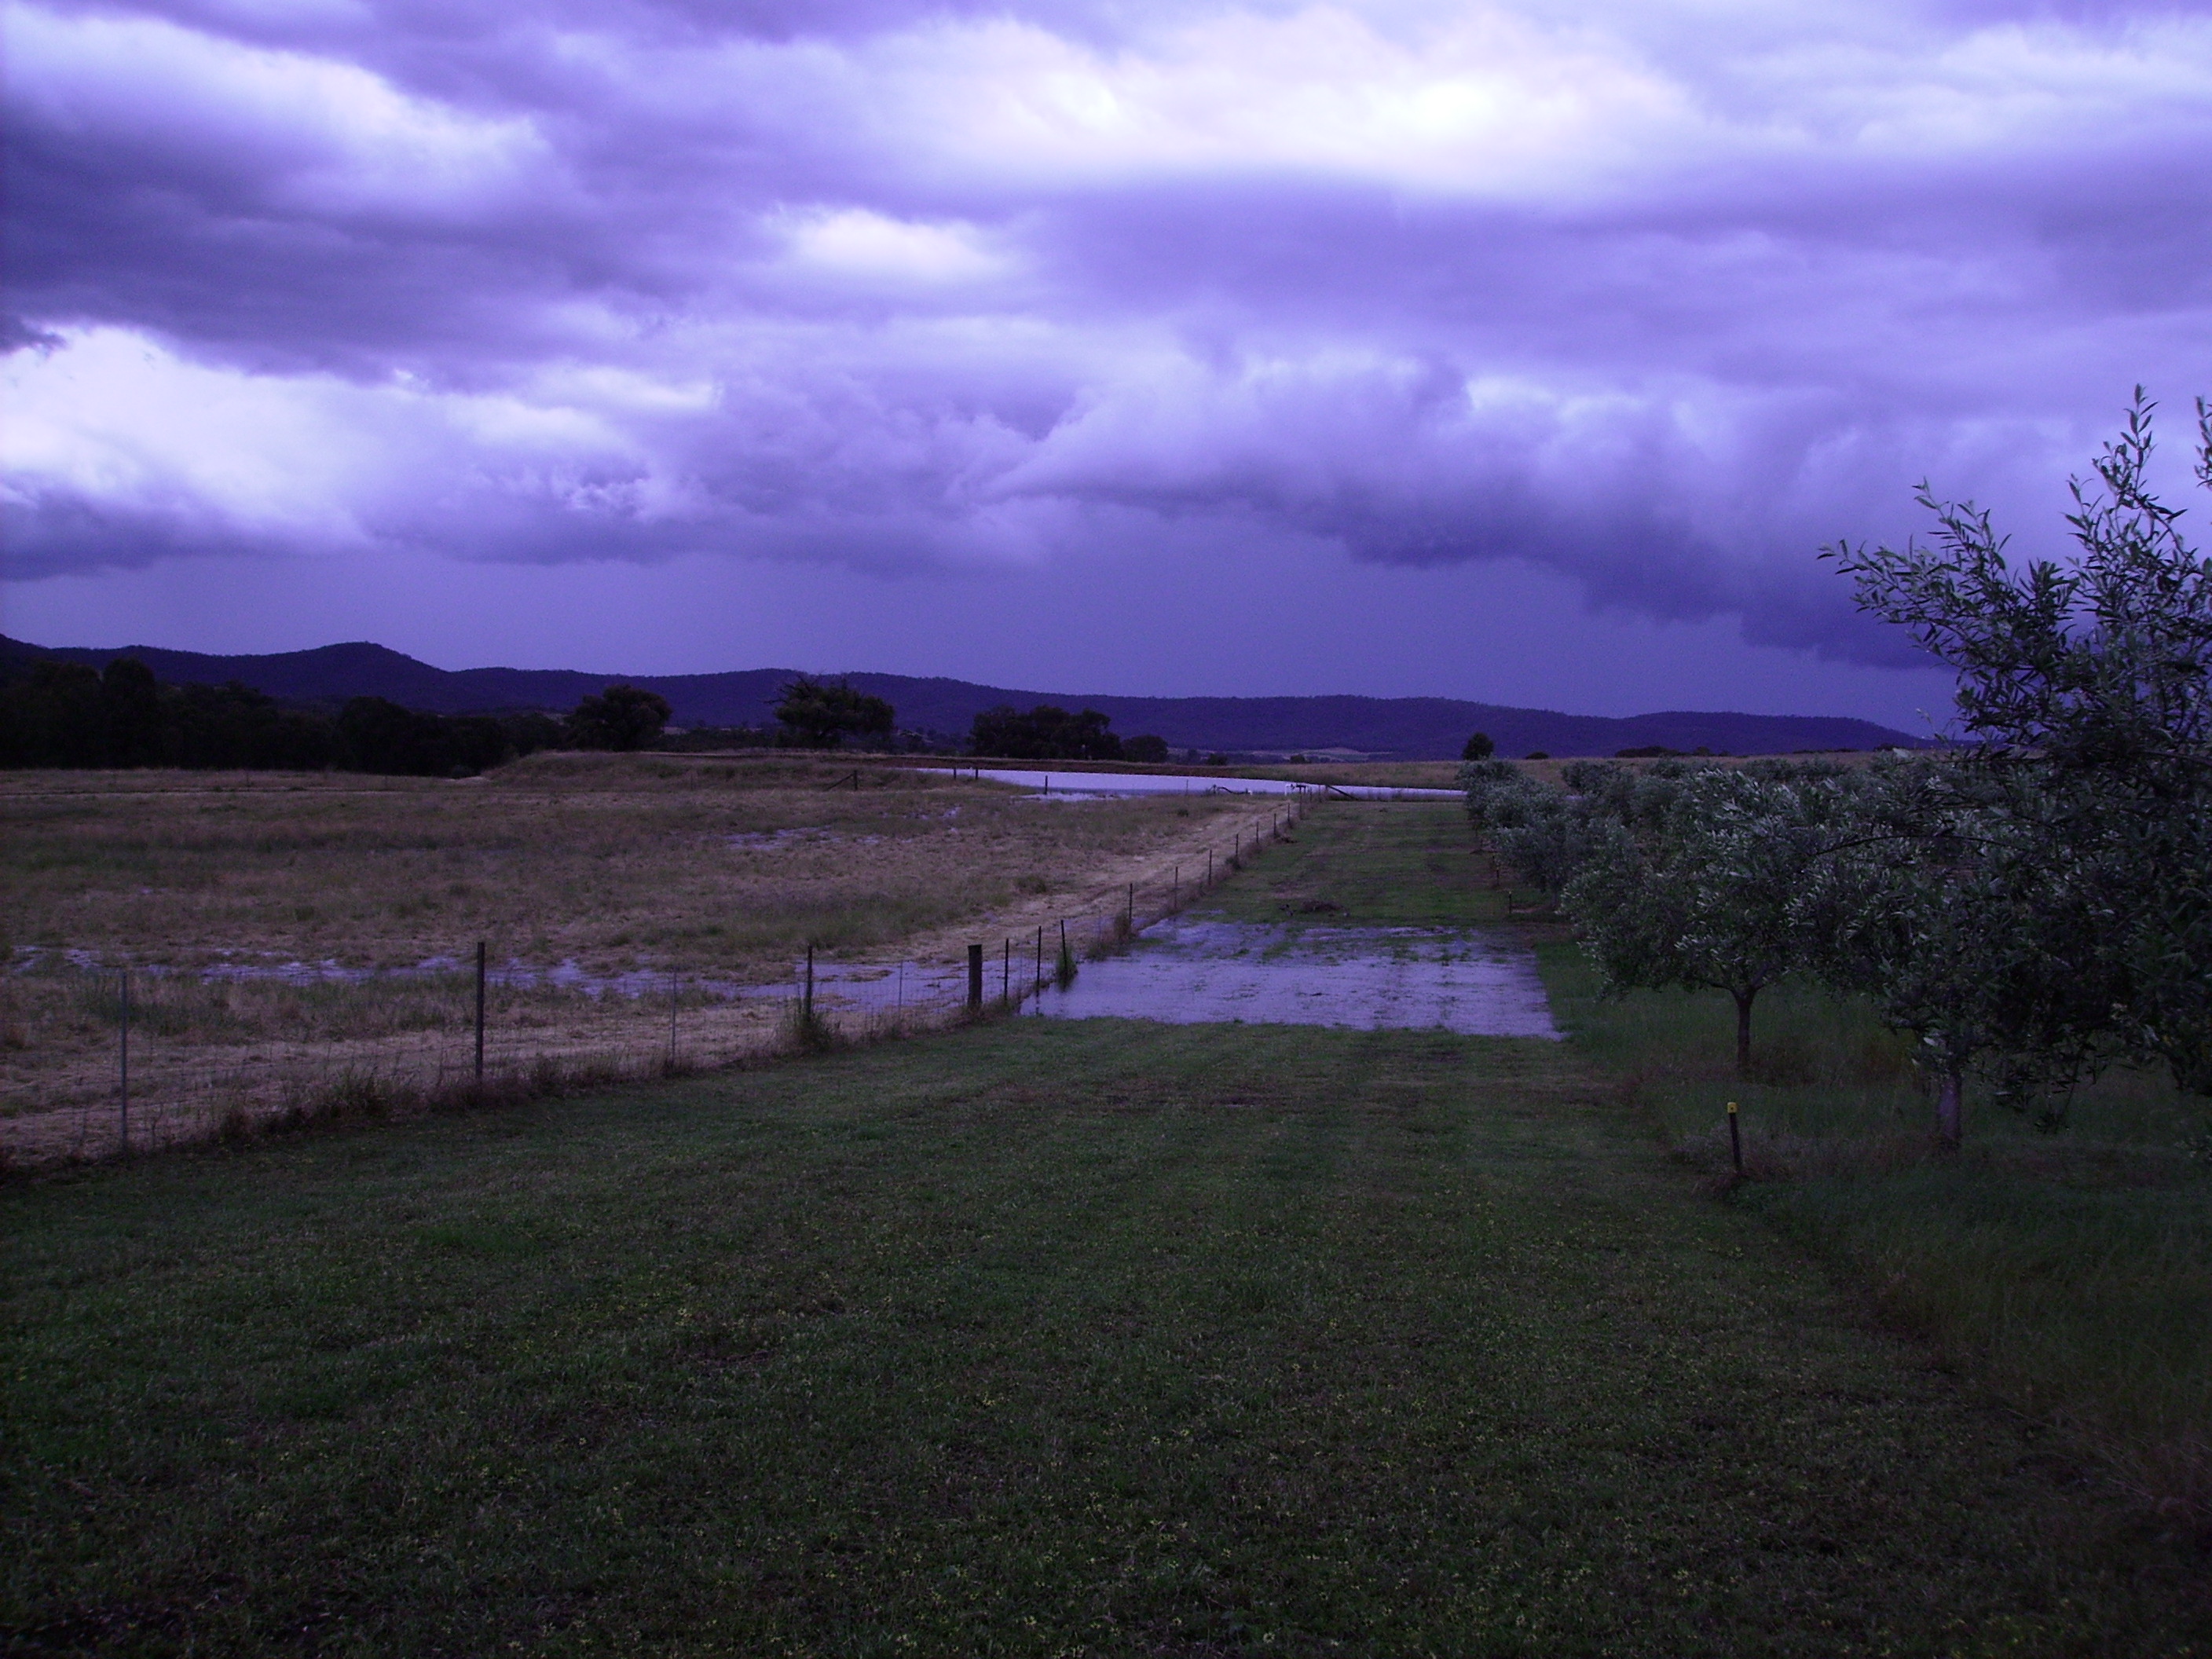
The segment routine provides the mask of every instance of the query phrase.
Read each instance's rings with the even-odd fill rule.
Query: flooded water
[[[1369,1029],[1443,1029],[1462,1034],[1560,1039],[1531,951],[1494,936],[1466,931],[1410,928],[1304,929],[1175,917],[1145,930],[1127,954],[1085,963],[1070,988],[1047,988],[1038,997],[1036,1012],[1056,1018],[1127,1017],[1175,1023],[1283,1023]]]
[[[961,766],[956,775],[1009,784],[1036,791],[1044,797],[1076,800],[1137,795],[1188,794],[1289,795],[1305,794],[1367,799],[1411,800],[1464,800],[1463,790],[1359,785],[1323,786],[1285,781],[1203,775],[1121,774],[1082,771],[1054,773],[1050,770]]]

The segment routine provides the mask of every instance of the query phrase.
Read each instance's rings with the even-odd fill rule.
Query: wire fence
[[[1081,904],[972,930],[960,948],[888,961],[837,958],[809,946],[787,978],[764,984],[706,972],[641,969],[596,980],[493,961],[483,943],[446,962],[379,974],[328,963],[271,969],[170,969],[155,962],[120,968],[73,951],[43,963],[49,1025],[76,1034],[76,1047],[32,1044],[12,1018],[0,1030],[0,1169],[84,1162],[281,1130],[511,1103],[607,1084],[688,1075],[805,1051],[879,1041],[1019,1012],[1049,987],[1065,987],[1087,961],[1127,949],[1146,926],[1188,908],[1300,821],[1305,800],[1272,800],[1148,878],[1091,891]],[[16,1004],[30,981],[20,961],[9,988]]]

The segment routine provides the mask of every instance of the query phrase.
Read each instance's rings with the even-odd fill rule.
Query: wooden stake
[[[484,1073],[487,961],[487,943],[480,939],[476,952],[475,1022],[474,1045],[474,1074],[478,1084],[483,1083]]]
[[[121,1150],[127,1154],[130,1147],[129,1121],[129,1079],[130,981],[127,968],[119,975],[120,1012],[118,1062],[118,1120]]]

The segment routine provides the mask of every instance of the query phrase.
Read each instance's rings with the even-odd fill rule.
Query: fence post
[[[1042,1008],[1041,993],[1043,986],[1042,965],[1042,927],[1041,923],[1036,929],[1036,940],[1035,976],[1032,994],[1038,996],[1040,1012]]]
[[[678,971],[672,967],[670,1015],[667,1054],[669,1063],[672,1067],[677,1050],[678,1013],[679,987]]]
[[[129,1123],[129,1081],[128,1061],[130,1020],[130,981],[127,967],[119,975],[120,1012],[118,1061],[118,1125],[121,1152],[128,1153],[130,1146]]]
[[[1009,935],[1004,939],[1002,946],[1002,985],[1001,996],[1002,1005],[1011,1006],[1011,939]]]
[[[804,1014],[811,1018],[813,1012],[815,981],[814,957],[815,948],[811,940],[806,946],[803,1000]]]
[[[1133,882],[1128,884],[1128,896],[1127,909],[1127,925],[1128,933],[1133,935],[1135,932],[1133,919],[1135,884]]]
[[[480,1085],[484,1077],[487,959],[486,942],[480,939],[476,951],[474,1060],[474,1074],[477,1081]]]
[[[980,1011],[982,1005],[982,981],[983,975],[982,956],[983,946],[979,943],[971,943],[968,948],[968,1006],[972,1011]]]

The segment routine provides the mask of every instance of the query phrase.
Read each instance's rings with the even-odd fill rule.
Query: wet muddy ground
[[[1036,1001],[1037,1012],[1057,1018],[1124,1017],[1187,1024],[1242,1021],[1370,1029],[1443,1029],[1458,1034],[1559,1038],[1531,951],[1500,935],[1479,930],[1387,927],[1302,928],[1186,916],[1169,919],[1145,930],[1126,954],[1087,962],[1066,989],[1048,985]]]

